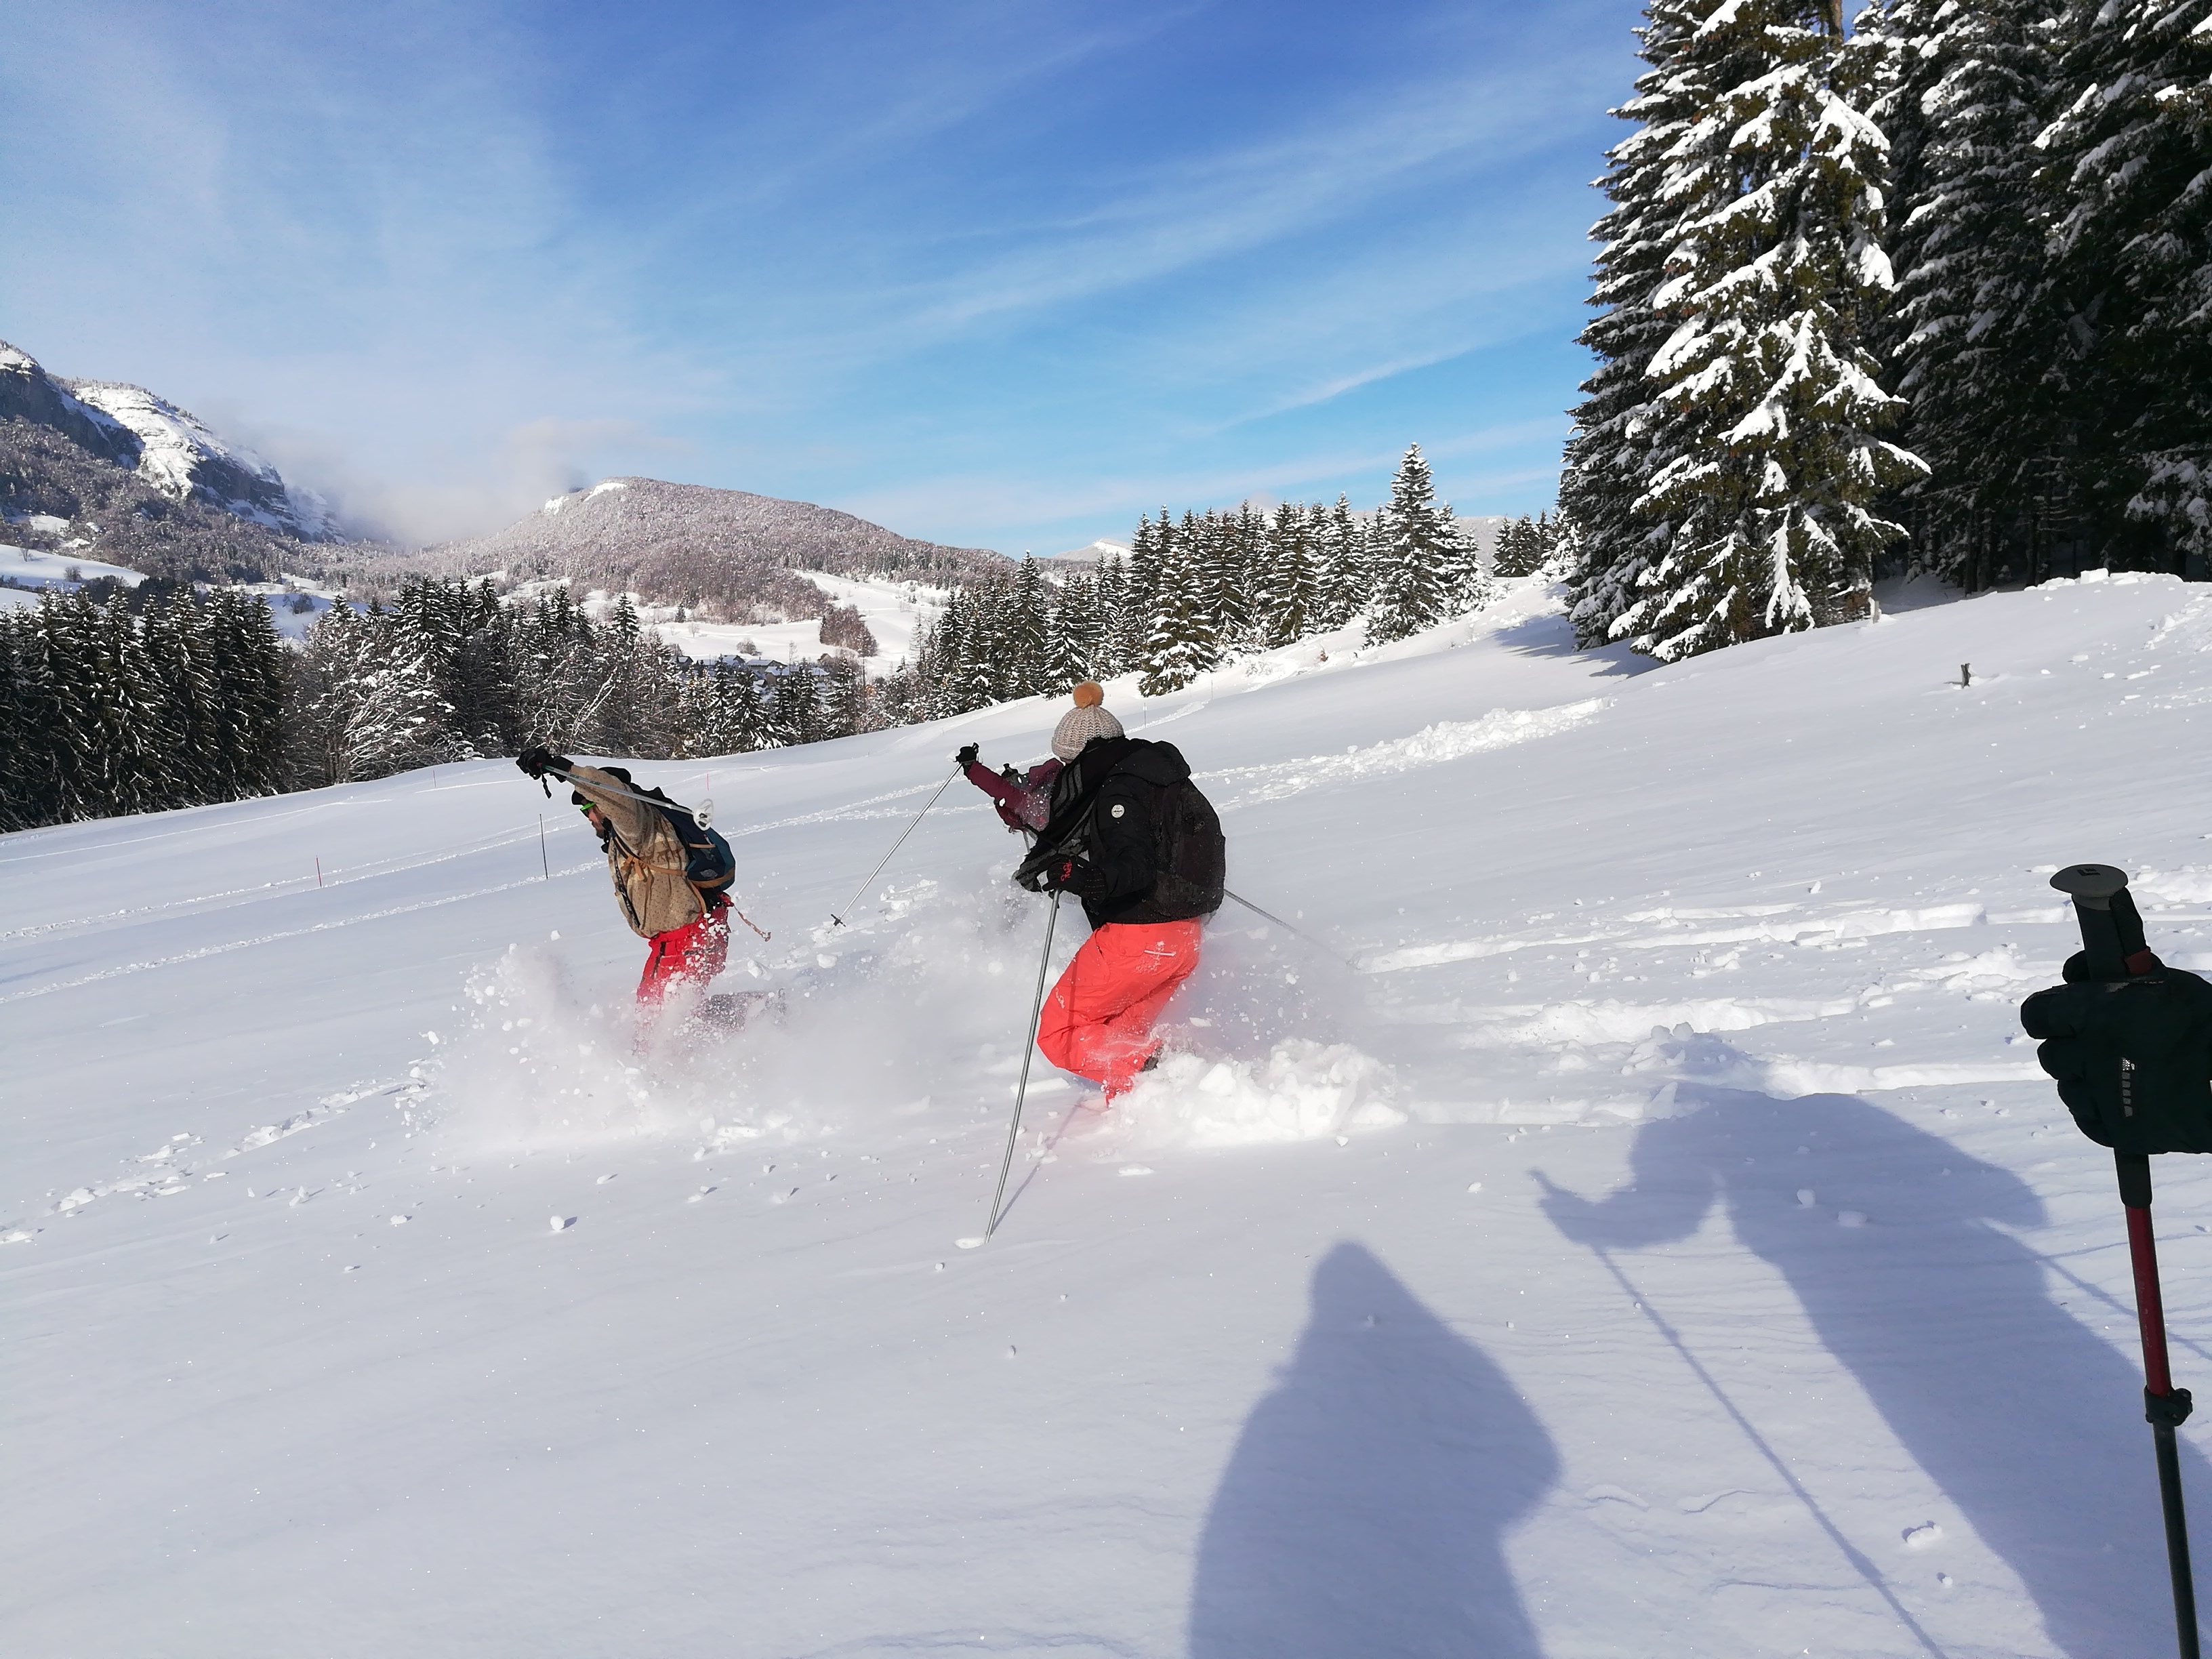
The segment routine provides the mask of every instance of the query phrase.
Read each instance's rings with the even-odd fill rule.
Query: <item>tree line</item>
[[[1559,507],[1575,547],[1571,613],[1584,645],[1620,640],[1663,660],[1866,615],[1877,569],[1911,568],[1972,590],[2100,564],[2203,577],[2212,550],[2212,13],[2205,0],[1876,0],[1846,37],[1838,0],[1652,0],[1638,40],[1646,70],[1618,113],[1637,130],[1610,152],[1591,323],[1580,339],[1599,357],[1566,448]]]
[[[563,588],[527,603],[504,603],[490,581],[420,577],[404,583],[392,605],[331,605],[296,648],[280,638],[264,601],[252,593],[150,580],[133,590],[107,581],[0,614],[0,831],[375,779],[419,766],[518,752],[529,744],[652,759],[716,755],[821,740],[913,718],[887,702],[853,657],[830,653],[817,665],[695,664],[641,627],[626,597],[596,621]]]
[[[1389,501],[1363,515],[1341,495],[1334,504],[1287,503],[1266,512],[1248,502],[1236,509],[1142,516],[1127,555],[1055,580],[1032,558],[997,578],[956,588],[942,617],[919,638],[915,661],[890,684],[893,702],[913,718],[944,717],[1012,698],[1062,692],[1080,681],[1135,672],[1146,696],[1176,691],[1238,654],[1274,647],[1359,622],[1365,643],[1393,641],[1490,603],[1498,591],[1481,565],[1474,537],[1437,497],[1430,465],[1414,445],[1398,467]],[[1558,529],[1550,520],[1506,526],[1498,574],[1529,574],[1553,556]]]

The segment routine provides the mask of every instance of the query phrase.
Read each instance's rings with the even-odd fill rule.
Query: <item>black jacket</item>
[[[1103,892],[1083,899],[1085,915],[1093,927],[1109,923],[1152,924],[1172,919],[1150,901],[1158,878],[1158,848],[1151,805],[1155,790],[1188,779],[1190,769],[1173,745],[1124,738],[1097,738],[1054,780],[1052,818],[1038,840],[1039,852],[1048,848],[1081,858],[1100,875]]]

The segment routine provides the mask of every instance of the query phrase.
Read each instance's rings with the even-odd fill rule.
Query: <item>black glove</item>
[[[542,745],[526,749],[517,757],[516,765],[529,777],[542,780],[548,769],[564,774],[573,769],[574,763],[568,757],[556,754]]]
[[[1073,894],[1080,898],[1097,898],[1104,896],[1105,882],[1103,875],[1092,864],[1070,858],[1056,860],[1049,872],[1049,884],[1053,890]]]
[[[970,742],[957,751],[955,757],[956,764],[963,769],[978,763],[980,750],[979,744]]]

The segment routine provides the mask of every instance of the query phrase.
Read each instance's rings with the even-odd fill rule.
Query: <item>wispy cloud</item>
[[[371,0],[334,9],[226,0],[172,14],[124,0],[54,0],[0,15],[10,83],[0,193],[38,237],[0,239],[7,331],[61,371],[141,380],[248,435],[283,465],[408,538],[480,530],[576,477],[647,469],[878,509],[902,529],[963,539],[1015,541],[1086,512],[1311,488],[1312,478],[1386,473],[1401,434],[1512,424],[1515,388],[1489,382],[1449,411],[1392,416],[1382,406],[1499,343],[1557,328],[1581,278],[1583,149],[1554,191],[1562,142],[1620,91],[1617,57],[1585,49],[1594,19],[1624,31],[1635,0],[1566,0],[1539,9],[1425,0],[1358,21],[1419,46],[1347,68],[1288,55],[1276,97],[1255,99],[1232,53],[1273,24],[1214,5],[957,0],[920,11],[833,0],[805,9],[674,1],[652,15],[515,7],[501,0]],[[1213,94],[1235,94],[1236,118],[1200,119]]]

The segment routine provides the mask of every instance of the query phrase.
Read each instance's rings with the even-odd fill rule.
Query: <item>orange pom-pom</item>
[[[1088,708],[1103,704],[1103,690],[1097,683],[1086,681],[1075,686],[1073,692],[1073,701],[1077,708]]]

